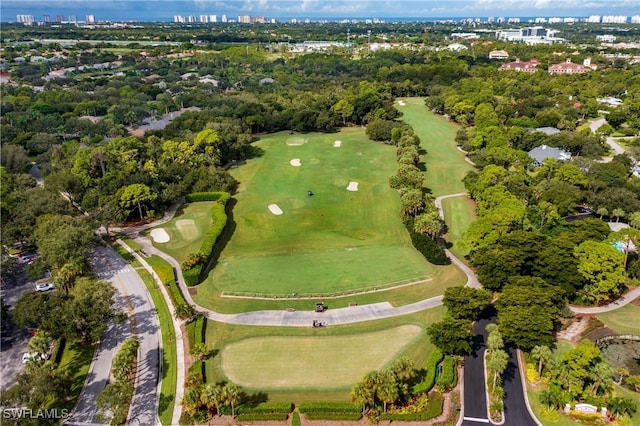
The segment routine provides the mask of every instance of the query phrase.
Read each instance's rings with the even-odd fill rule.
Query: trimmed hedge
[[[385,413],[380,415],[380,420],[411,421],[426,421],[434,418],[440,415],[443,411],[444,398],[440,393],[435,393],[429,396],[429,400],[427,404],[427,408],[421,412],[408,414],[397,414]]]
[[[362,417],[362,413],[346,413],[324,412],[314,412],[312,413],[305,413],[304,415],[306,419],[311,420],[323,420],[346,421],[359,421]]]
[[[361,407],[353,405],[353,404],[337,402],[310,402],[306,403],[301,403],[298,409],[302,413],[361,413]]]
[[[286,414],[290,413],[293,409],[293,404],[284,402],[264,402],[258,404],[254,406],[246,406],[246,405],[238,407],[238,413],[245,414]]]
[[[237,422],[260,421],[282,421],[287,420],[289,414],[281,413],[275,413],[271,414],[241,414],[237,416]]]
[[[406,225],[413,245],[429,262],[438,265],[449,265],[451,262],[444,251],[437,243],[437,242],[427,235],[414,232],[412,220],[411,223]]]
[[[446,356],[442,364],[442,372],[441,376],[437,378],[436,384],[440,387],[442,387],[446,389],[450,389],[455,386],[457,379],[456,364],[454,358],[450,356]]]
[[[223,204],[226,204],[230,197],[230,194],[226,192],[199,192],[197,193],[191,193],[185,197],[187,202],[191,203],[191,202],[214,201],[219,201]]]
[[[426,373],[425,377],[423,381],[415,385],[413,389],[414,393],[428,392],[432,389],[435,383],[435,378],[437,366],[443,359],[443,354],[440,349],[436,348],[430,355],[426,363]]]
[[[226,203],[230,198],[230,194],[226,192],[213,192],[209,193],[197,193],[189,194],[186,198],[188,202],[211,201],[216,201],[211,210],[211,214],[212,222],[204,237],[199,250],[195,256],[201,260],[197,263],[190,262],[182,265],[183,276],[187,285],[192,286],[198,285],[201,281],[203,269],[210,259],[217,240],[222,233],[227,223],[227,217],[225,209]]]

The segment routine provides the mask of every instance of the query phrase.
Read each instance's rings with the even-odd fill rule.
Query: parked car
[[[42,283],[36,284],[36,290],[37,292],[41,292],[48,291],[54,289],[54,287],[53,283],[49,282],[45,282],[47,283]]]

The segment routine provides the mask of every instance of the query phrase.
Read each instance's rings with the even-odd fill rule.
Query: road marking
[[[474,421],[476,422],[489,423],[489,421],[490,420],[481,418],[467,417],[463,417],[463,420]]]

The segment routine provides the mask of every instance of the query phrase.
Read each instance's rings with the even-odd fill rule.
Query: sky
[[[50,0],[46,1],[32,0],[1,0],[0,5],[0,20],[4,22],[16,21],[16,14],[33,15],[36,20],[40,20],[43,14],[49,14],[54,21],[56,15],[75,15],[78,20],[84,20],[85,14],[93,14],[98,21],[108,20],[115,21],[133,20],[142,21],[172,21],[174,15],[226,14],[231,19],[236,19],[239,14],[272,18],[377,18],[381,19],[399,17],[408,18],[469,17],[508,16],[517,17],[530,17],[610,15],[640,15],[640,0],[430,0]]]

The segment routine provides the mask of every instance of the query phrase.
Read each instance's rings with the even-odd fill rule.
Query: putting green
[[[317,294],[362,289],[427,278],[435,270],[412,245],[399,216],[400,203],[398,193],[388,187],[388,179],[397,169],[393,147],[368,140],[362,128],[349,128],[337,134],[306,134],[306,144],[291,145],[289,136],[284,133],[269,135],[255,144],[264,150],[263,155],[234,170],[235,176],[241,183],[233,216],[236,226],[230,241],[221,254],[217,265],[202,286],[215,286],[218,291],[254,294]],[[275,203],[282,211],[282,215],[275,215],[267,208]],[[302,167],[290,167],[291,158],[301,159]],[[347,190],[350,182],[358,182],[358,191]],[[336,139],[342,141],[340,149],[333,147]]]
[[[404,347],[423,333],[418,325],[404,325],[381,331],[352,335],[330,336],[280,336],[251,338],[232,343],[223,348],[221,355],[221,364],[224,374],[233,382],[247,388],[258,389],[331,389],[347,387],[358,381],[369,371],[380,369],[393,360]]]
[[[640,335],[640,306],[630,303],[618,309],[604,313],[597,314],[597,316],[604,324],[613,329],[620,334],[629,334]]]

